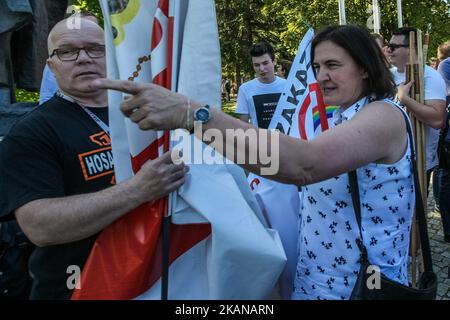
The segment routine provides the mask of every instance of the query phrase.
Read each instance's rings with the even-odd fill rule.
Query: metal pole
[[[340,0],[338,1],[339,7],[339,24],[342,25],[346,25],[345,5],[345,0]]]
[[[168,300],[169,286],[169,276],[170,254],[170,235],[172,216],[176,201],[177,191],[172,191],[168,196],[163,199],[163,210],[162,227],[162,255],[161,288],[161,300],[165,301]],[[167,131],[164,135],[164,151],[172,150],[173,148],[174,141],[170,138],[172,134],[172,131]]]
[[[163,244],[162,265],[161,288],[161,300],[165,301],[168,300],[168,293],[169,271],[170,247],[170,235],[171,215],[164,215],[162,222],[162,238]]]
[[[380,12],[378,4],[378,0],[372,0],[373,13],[374,21],[374,32],[376,33],[380,33]]]
[[[402,2],[401,0],[397,0],[397,4],[398,20],[398,28],[399,28],[403,27],[402,10]]]

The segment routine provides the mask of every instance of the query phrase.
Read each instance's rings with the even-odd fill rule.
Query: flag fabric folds
[[[213,165],[193,164],[190,169],[185,185],[172,195],[168,206],[164,199],[142,205],[107,227],[99,236],[82,271],[79,289],[75,289],[71,299],[160,299],[162,246],[161,222],[167,206],[171,208],[172,220],[170,228],[169,277],[168,299],[264,299],[270,295],[285,264],[286,258],[277,232],[267,228],[258,206],[247,185],[243,171],[235,165]],[[193,99],[215,106],[220,106],[220,54],[214,0],[130,0],[119,5],[117,1],[102,0],[101,5],[105,20],[108,78],[143,82],[153,82],[189,96]],[[119,104],[124,99],[121,93],[109,91],[110,122],[116,179],[119,183],[132,177],[146,160],[156,158],[167,145],[169,135],[151,131],[142,131],[119,112]]]

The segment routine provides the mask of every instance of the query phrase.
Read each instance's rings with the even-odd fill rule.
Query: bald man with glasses
[[[40,93],[39,104],[42,104],[52,98],[58,90],[58,88],[55,77],[47,63],[43,71],[42,79],[40,89]],[[95,14],[89,11],[81,11],[73,14],[67,17],[73,19],[86,19],[98,24],[98,19]]]
[[[173,164],[169,152],[155,160],[146,162],[133,178],[116,185],[108,123],[108,110],[107,91],[90,89],[93,80],[106,77],[104,37],[103,31],[96,23],[81,18],[80,29],[71,29],[65,20],[58,23],[50,33],[48,41],[49,52],[48,65],[55,75],[59,89],[58,94],[19,121],[1,144],[0,159],[0,198],[5,203],[0,208],[0,219],[16,218],[27,237],[37,246],[30,259],[30,269],[33,279],[31,299],[69,299],[74,288],[69,280],[75,270],[82,270],[98,234],[111,223],[136,207],[163,197],[183,184],[187,168],[183,163],[177,165]]]

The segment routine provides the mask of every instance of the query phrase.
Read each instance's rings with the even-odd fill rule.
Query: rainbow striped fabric
[[[320,118],[319,113],[318,106],[317,106],[313,108],[313,118],[314,132],[319,127],[320,123]],[[337,108],[338,110],[338,106],[326,106],[326,113],[327,119],[331,118],[333,117],[333,113]]]

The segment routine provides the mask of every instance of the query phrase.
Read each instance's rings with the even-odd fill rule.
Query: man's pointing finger
[[[96,90],[97,89],[110,89],[114,90],[133,95],[135,95],[145,88],[145,84],[124,80],[113,80],[104,78],[106,79],[98,79],[94,80],[91,84],[92,89]]]

